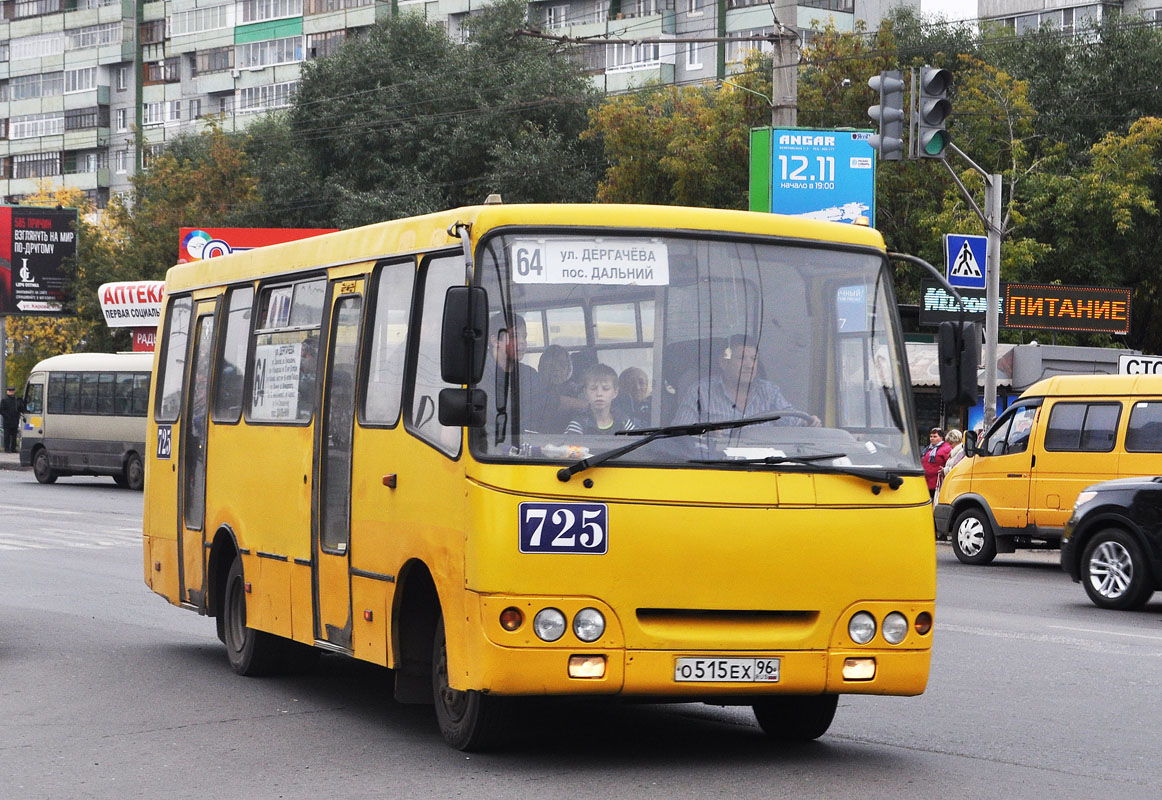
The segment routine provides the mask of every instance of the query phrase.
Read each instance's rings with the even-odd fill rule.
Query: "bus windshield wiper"
[[[703,460],[692,460],[688,463],[712,465],[796,465],[805,466],[811,464],[813,469],[825,470],[855,476],[873,483],[884,483],[894,490],[898,489],[904,481],[900,474],[880,467],[864,467],[840,465],[820,465],[816,468],[812,462],[845,457],[845,453],[826,454],[795,456],[771,456],[755,458]],[[793,470],[799,472],[806,470]]]
[[[637,429],[629,431],[618,431],[615,435],[643,436],[643,438],[616,449],[605,451],[595,456],[584,458],[558,471],[557,476],[560,481],[567,482],[573,475],[589,468],[594,467],[640,448],[653,441],[660,439],[684,436],[697,436],[711,431],[738,428],[775,421],[782,417],[778,415],[765,415],[739,419],[714,422],[701,422],[652,428]]]

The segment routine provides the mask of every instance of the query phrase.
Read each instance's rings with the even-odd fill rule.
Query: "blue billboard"
[[[875,195],[875,164],[874,151],[869,143],[871,131],[853,131],[759,128],[751,131],[750,209],[786,214],[828,221],[852,223],[865,216],[874,225]]]

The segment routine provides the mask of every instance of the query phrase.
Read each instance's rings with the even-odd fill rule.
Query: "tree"
[[[300,222],[346,227],[482,201],[489,192],[504,191],[506,202],[582,200],[592,199],[595,147],[577,140],[596,95],[588,80],[553,44],[513,34],[526,25],[527,3],[505,0],[485,8],[467,22],[471,36],[465,45],[452,42],[442,27],[410,12],[385,20],[362,36],[350,40],[333,56],[304,64],[296,98],[285,117],[256,127],[248,149],[254,161],[272,179],[264,180],[261,191],[267,208]]]

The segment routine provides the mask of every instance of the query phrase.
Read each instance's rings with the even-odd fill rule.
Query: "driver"
[[[757,377],[758,357],[757,345],[742,335],[737,334],[731,337],[719,360],[719,369],[715,375],[692,386],[683,394],[672,422],[677,425],[699,422],[716,422],[774,414],[784,411],[798,414],[802,417],[785,417],[774,422],[775,425],[820,426],[820,420],[816,417],[794,409],[775,383]]]

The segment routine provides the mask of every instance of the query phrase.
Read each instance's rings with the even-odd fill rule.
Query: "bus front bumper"
[[[485,640],[477,651],[477,661],[469,671],[468,687],[502,695],[612,695],[680,701],[727,700],[742,702],[770,694],[849,694],[918,695],[926,688],[930,659],[930,650],[871,648],[819,651],[708,652],[668,650],[635,650],[571,648],[509,648]],[[705,680],[680,678],[696,678],[695,669],[706,675],[721,676]],[[778,660],[777,679],[771,674],[769,661]],[[571,676],[571,663],[575,672],[582,669],[586,676]]]

